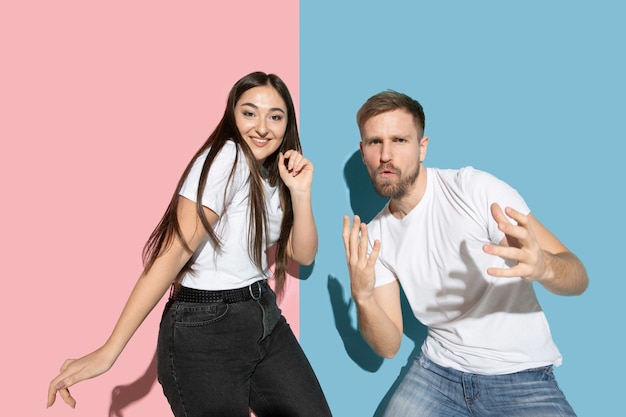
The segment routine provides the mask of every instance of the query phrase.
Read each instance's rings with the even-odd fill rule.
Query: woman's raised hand
[[[284,153],[279,153],[279,172],[283,181],[292,193],[303,192],[310,192],[313,177],[314,167],[312,163],[300,153],[294,150],[289,150]]]

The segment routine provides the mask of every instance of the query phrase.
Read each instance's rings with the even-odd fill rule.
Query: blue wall
[[[342,215],[357,212],[370,219],[383,203],[373,194],[358,155],[358,131],[354,120],[356,110],[370,95],[389,88],[407,93],[422,102],[426,112],[426,134],[431,138],[426,165],[452,169],[468,165],[494,173],[521,191],[536,216],[585,262],[592,282],[583,297],[559,297],[536,288],[565,363],[555,371],[560,385],[580,416],[615,415],[623,383],[617,376],[625,371],[621,338],[624,296],[626,289],[621,242],[625,232],[621,211],[624,174],[622,170],[626,89],[624,75],[625,8],[619,1],[581,1],[467,2],[301,0],[301,77],[300,128],[306,153],[316,165],[314,208],[320,231],[320,250],[314,267],[304,269],[301,291],[301,341],[327,394],[334,413],[337,417],[373,416],[412,353],[424,339],[424,329],[417,323],[408,324],[403,346],[395,359],[384,361],[371,353],[355,330],[356,318],[350,299],[349,284],[341,235]]]

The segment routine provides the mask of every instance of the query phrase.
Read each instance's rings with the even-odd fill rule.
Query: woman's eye
[[[243,111],[242,114],[246,117],[253,117],[254,115],[254,113],[250,111]]]
[[[271,118],[270,119],[274,121],[278,121],[277,122],[282,120],[284,118],[280,115],[273,115],[269,117]]]

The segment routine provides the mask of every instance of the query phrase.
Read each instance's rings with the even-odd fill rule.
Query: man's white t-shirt
[[[498,244],[504,237],[491,215],[490,205],[496,201],[503,209],[508,206],[526,214],[530,211],[521,196],[511,187],[488,173],[468,167],[458,170],[427,169],[427,186],[423,198],[413,210],[400,220],[392,216],[387,205],[368,225],[370,250],[374,240],[381,240],[381,250],[376,266],[376,286],[385,285],[397,279],[403,288],[414,314],[429,330],[421,351],[435,363],[465,372],[481,374],[504,374],[551,364],[560,366],[562,357],[552,339],[547,320],[538,302],[531,283],[518,278],[495,278],[486,273],[487,267],[507,267],[505,259],[484,253],[482,246],[487,243]]]
[[[192,270],[182,277],[182,285],[187,287],[206,290],[220,290],[244,287],[268,276],[267,256],[263,261],[264,271],[259,271],[249,257],[249,191],[250,171],[244,155],[232,141],[228,140],[211,165],[202,197],[202,204],[216,213],[219,217],[214,229],[221,242],[221,250],[216,251],[211,241],[207,240],[198,251]],[[278,240],[282,216],[278,187],[272,187],[263,180],[267,208],[269,233],[268,248]],[[197,158],[178,194],[196,203],[200,174],[208,153],[208,150]],[[234,174],[228,182],[237,152],[239,153]]]

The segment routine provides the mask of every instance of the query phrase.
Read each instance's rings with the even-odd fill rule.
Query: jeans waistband
[[[213,291],[207,290],[201,290],[182,286],[173,292],[169,299],[182,302],[203,303],[216,303],[220,302],[229,303],[233,303],[250,300],[258,300],[262,294],[269,290],[269,286],[266,280],[259,280],[245,287],[234,289]]]

